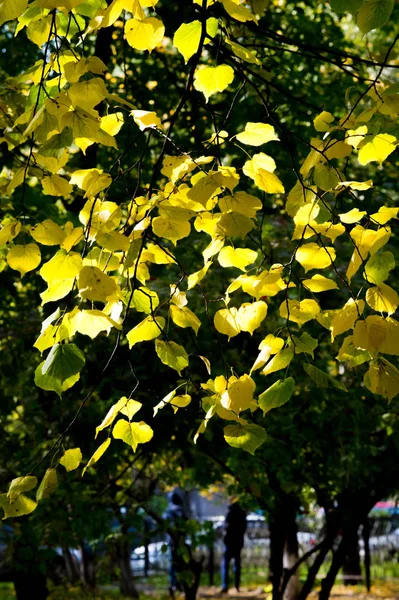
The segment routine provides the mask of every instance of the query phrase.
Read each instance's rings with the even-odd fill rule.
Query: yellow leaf
[[[111,406],[103,420],[99,426],[97,426],[96,431],[95,438],[97,438],[99,432],[103,430],[107,427],[111,425],[123,407],[125,407],[128,401],[126,397],[122,397],[121,399],[117,401],[114,405]]]
[[[12,502],[7,498],[7,494],[0,494],[0,505],[4,511],[3,521],[4,520],[10,517],[17,517],[29,514],[35,510],[38,504],[23,494],[21,494]]]
[[[68,197],[72,191],[72,187],[67,180],[56,174],[52,174],[54,175],[44,177],[41,181],[43,189],[43,192],[47,195],[55,196]]]
[[[156,292],[146,287],[140,287],[133,291],[132,304],[138,312],[143,312],[147,314],[151,314],[159,304],[159,300],[158,296]]]
[[[12,480],[8,490],[7,497],[12,503],[21,493],[29,491],[35,488],[38,482],[37,477],[27,475]]]
[[[201,22],[198,19],[189,23],[183,23],[176,31],[174,35],[173,42],[174,45],[183,56],[186,63],[197,52],[201,36],[202,26]],[[207,20],[206,25],[207,33],[211,36],[215,35],[215,20],[216,22],[216,31],[218,26],[217,19],[212,18]]]
[[[174,304],[170,305],[170,314],[172,319],[174,323],[180,327],[184,328],[191,327],[197,335],[200,325],[201,327],[201,322],[195,314],[188,308],[186,306],[180,307]]]
[[[79,215],[79,219],[84,225],[88,225],[90,222],[90,230],[101,230],[110,231],[114,230],[119,226],[122,216],[122,210],[116,203],[107,201],[103,202],[98,199],[90,199],[85,204]]]
[[[368,289],[366,293],[366,301],[369,306],[376,311],[381,312],[385,312],[389,315],[393,314],[396,310],[399,304],[399,297],[395,290],[383,283],[378,284],[380,285]]]
[[[296,259],[302,266],[305,270],[305,272],[316,268],[321,269],[326,268],[332,264],[336,257],[335,251],[333,247],[321,247],[316,243],[311,243],[307,244],[303,244],[296,252]]]
[[[41,296],[43,305],[48,302],[55,301],[64,298],[72,290],[74,283],[74,278],[68,278],[70,279],[53,280],[48,284],[48,288],[43,292],[39,295]]]
[[[314,203],[316,197],[317,187],[312,187],[302,184],[298,180],[295,185],[291,190],[288,195],[287,199],[286,208],[287,213],[292,217],[296,215],[299,209],[309,203]]]
[[[371,315],[365,320],[358,320],[354,329],[353,342],[355,347],[368,351],[372,354],[379,352],[385,354],[399,355],[399,323],[391,318],[385,319],[376,315]]]
[[[64,65],[65,77],[69,83],[75,83],[79,80],[81,76],[88,72],[96,74],[103,75],[106,73],[107,69],[106,65],[98,57],[94,56],[89,56],[91,57],[81,59],[77,61],[72,60]]]
[[[227,13],[233,18],[240,22],[245,22],[251,20],[257,23],[255,16],[246,8],[241,4],[233,0],[220,0],[222,3]]]
[[[87,110],[92,109],[106,98],[107,94],[107,89],[102,78],[96,77],[81,82],[72,84],[68,91],[68,95],[71,101],[72,108],[78,106]]]
[[[133,116],[135,122],[139,127],[141,131],[143,131],[148,128],[162,128],[161,121],[154,111],[138,110],[132,110],[130,114]]]
[[[130,245],[130,241],[124,234],[112,231],[110,232],[102,232],[96,236],[96,241],[98,245],[112,252],[121,251],[128,252]]]
[[[46,263],[42,266],[39,273],[44,280],[49,283],[55,280],[62,280],[74,278],[79,272],[82,266],[82,259],[79,253],[73,252],[67,253],[65,250],[61,249]]]
[[[194,88],[198,91],[203,93],[206,99],[207,103],[210,96],[218,92],[223,92],[234,79],[234,72],[231,66],[225,65],[220,65],[216,67],[205,67],[196,71],[194,78]]]
[[[255,383],[249,375],[244,375],[239,378],[234,377],[230,377],[227,388],[222,394],[220,402],[223,407],[234,412],[235,414],[239,414],[240,412],[250,408],[254,400],[253,396],[255,389]]]
[[[108,335],[113,326],[114,327],[120,330],[121,326],[104,313],[98,310],[82,310],[77,313],[73,320],[74,328],[75,326],[77,332],[90,337],[93,339],[101,332],[106,331]]]
[[[126,22],[125,27],[125,31],[126,39],[130,46],[138,50],[148,50],[150,53],[157,45],[161,43],[164,37],[165,29],[161,20],[152,17],[141,19],[131,19]]]
[[[219,264],[224,268],[229,267],[236,267],[245,272],[246,267],[251,264],[254,263],[257,258],[258,254],[254,251],[247,248],[234,248],[231,246],[226,246],[219,252],[218,259]]]
[[[54,245],[58,245],[62,243],[66,235],[59,225],[50,219],[48,219],[40,223],[30,229],[30,233],[34,240],[41,244],[50,246]]]
[[[129,399],[129,400],[125,397],[124,396],[125,404],[121,409],[120,412],[124,415],[128,417],[129,421],[131,421],[133,417],[142,407],[142,403],[139,402],[133,399]]]
[[[310,320],[314,319],[320,312],[320,307],[315,300],[306,299],[300,302],[293,300],[285,300],[279,307],[280,316],[294,322],[298,323],[300,326]]]
[[[36,493],[36,501],[38,502],[50,496],[56,489],[58,485],[58,477],[56,469],[52,468],[47,469],[39,486]]]
[[[377,360],[371,362],[369,368],[364,377],[364,382],[366,386],[372,393],[381,395],[391,401],[399,392],[399,372],[394,365],[382,357]]]
[[[351,298],[346,303],[343,308],[334,312],[334,317],[332,318],[330,327],[332,334],[332,341],[337,336],[350,329],[353,327],[355,322],[363,313],[365,305],[363,300],[356,301]]]
[[[358,208],[354,208],[348,212],[339,214],[340,215],[338,215],[342,223],[352,224],[360,221],[367,213],[366,211],[359,211],[359,209]]]
[[[269,359],[271,355],[280,352],[284,345],[284,341],[282,338],[276,337],[272,334],[268,334],[258,347],[261,351],[256,359],[254,364],[251,369],[251,372],[260,368],[264,366]]]
[[[124,121],[123,112],[117,112],[115,113],[111,113],[102,117],[101,118],[101,123],[100,128],[110,135],[110,136],[114,136],[118,134],[120,130],[123,125]]]
[[[240,333],[240,323],[237,308],[232,308],[230,309],[222,309],[216,312],[214,319],[214,325],[217,331],[222,334],[227,335],[229,340]]]
[[[286,368],[290,363],[294,355],[294,352],[292,348],[286,348],[277,354],[268,362],[266,366],[261,372],[262,375],[267,375],[282,369]]]
[[[245,303],[241,305],[238,311],[237,319],[239,324],[240,330],[249,332],[252,335],[255,329],[257,329],[265,318],[267,313],[267,304],[262,301],[258,301],[253,303]]]
[[[252,230],[255,226],[254,222],[244,214],[235,212],[230,212],[228,213],[223,213],[216,225],[216,234],[229,237],[233,237],[236,236],[241,238],[245,238],[248,232]]]
[[[273,158],[269,156],[262,152],[256,154],[249,160],[244,163],[243,170],[244,174],[251,178],[255,180],[255,179],[260,169],[265,170],[273,173],[276,168],[276,164]]]
[[[357,148],[360,143],[365,137],[368,131],[368,127],[364,125],[359,127],[355,130],[348,130],[346,133],[345,138],[345,142],[355,148]]]
[[[334,289],[338,289],[336,282],[321,275],[317,274],[310,279],[303,280],[302,284],[313,293],[317,293]]]
[[[162,363],[177,371],[181,376],[181,371],[188,366],[189,362],[188,355],[184,347],[174,342],[166,342],[156,339],[155,346],[156,352]]]
[[[374,161],[382,164],[385,160],[395,149],[397,140],[393,135],[383,133],[374,136],[359,149],[358,158],[360,164],[364,165]]]
[[[28,0],[3,0],[0,4],[0,26],[7,21],[13,20],[21,16],[27,7],[28,3]]]
[[[393,218],[397,218],[397,213],[398,215],[399,208],[390,208],[385,206],[381,206],[378,212],[371,215],[371,219],[372,219],[381,225],[385,225],[387,222]]]
[[[111,438],[107,438],[99,447],[94,453],[85,467],[82,472],[82,478],[85,473],[87,469],[95,464],[103,455],[108,448],[111,442]]]
[[[369,189],[374,186],[373,185],[373,180],[369,180],[365,182],[351,181],[342,181],[337,184],[336,189],[340,189],[342,187],[353,189],[359,191],[364,191]]]
[[[189,290],[196,286],[204,278],[212,263],[211,261],[207,263],[206,263],[203,268],[196,272],[190,275],[187,279],[187,289]]]
[[[334,121],[334,117],[331,113],[324,111],[318,115],[313,121],[314,126],[317,132],[326,132],[330,131],[331,127],[330,127],[332,122]]]
[[[83,240],[83,227],[78,227],[74,228],[72,222],[67,222],[64,228],[65,236],[61,244],[61,248],[62,248],[68,252],[72,249],[71,248]]]
[[[154,234],[160,237],[170,240],[176,246],[177,241],[186,237],[190,235],[191,230],[191,226],[189,221],[174,220],[158,216],[160,217],[155,217],[152,221],[152,227]]]
[[[50,14],[49,16],[44,16],[39,20],[30,23],[27,27],[27,36],[30,40],[41,48],[43,44],[47,43],[50,37],[50,31],[52,36],[54,36],[54,29],[52,32],[52,22],[53,18]]]
[[[14,270],[19,271],[22,277],[29,271],[33,270],[41,263],[41,254],[38,245],[31,243],[26,245],[15,245],[11,247],[7,255],[7,264]]]
[[[149,442],[153,436],[153,429],[143,421],[139,422],[130,423],[123,419],[120,419],[115,425],[112,433],[114,438],[120,439],[132,447],[133,451],[136,451],[138,444]]]
[[[162,317],[148,317],[128,332],[126,336],[129,344],[129,348],[131,348],[137,343],[144,341],[148,341],[156,338],[161,335],[162,331],[165,326],[165,319]]]
[[[255,217],[258,210],[261,210],[262,206],[261,200],[245,192],[235,192],[230,196],[225,196],[219,199],[219,207],[222,212],[236,212],[241,213],[249,217]]]
[[[280,141],[275,131],[273,126],[263,123],[247,122],[245,126],[244,132],[236,135],[236,139],[240,142],[248,145],[255,146],[259,146],[268,142],[273,141]]]
[[[7,244],[13,240],[21,231],[21,223],[18,221],[11,221],[3,226],[0,230],[0,246]]]
[[[60,460],[60,464],[64,466],[67,472],[74,470],[79,466],[82,460],[82,453],[79,447],[78,448],[70,449],[66,451],[63,455]]]
[[[105,303],[108,300],[114,295],[117,290],[117,286],[114,280],[109,276],[105,274],[97,267],[85,266],[80,270],[78,280],[79,292],[82,298],[94,301],[100,301]]]

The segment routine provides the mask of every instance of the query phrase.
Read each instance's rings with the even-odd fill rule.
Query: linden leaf
[[[125,25],[125,34],[128,44],[133,48],[139,50],[148,50],[150,53],[156,46],[162,42],[165,33],[165,29],[162,21],[153,17],[147,17],[149,18],[138,19],[134,18],[127,21]]]
[[[384,358],[380,357],[379,359],[370,363],[369,369],[364,376],[364,381],[365,385],[372,393],[381,395],[391,401],[399,392],[399,372],[394,365]]]
[[[41,254],[38,245],[31,243],[26,245],[16,245],[12,246],[7,255],[7,264],[14,270],[19,271],[22,277],[28,272],[33,270],[41,263]]]
[[[388,22],[394,7],[394,0],[367,0],[361,7],[357,15],[357,25],[362,33],[367,33],[374,29],[379,28],[386,24]]]
[[[177,241],[186,237],[190,235],[191,230],[191,226],[189,221],[179,220],[171,220],[170,218],[166,218],[158,216],[152,220],[152,227],[154,234],[160,237],[170,240],[175,246]]]
[[[155,350],[162,363],[177,371],[181,376],[181,371],[188,366],[189,362],[188,355],[184,347],[174,342],[165,342],[157,339],[155,343]]]
[[[142,403],[132,399],[128,400],[125,396],[123,399],[125,400],[125,405],[121,408],[120,413],[128,417],[129,421],[131,421],[133,417],[142,407]]]
[[[3,0],[0,4],[0,27],[4,23],[8,21],[13,20],[21,16],[24,12],[28,4],[28,0]]]
[[[233,18],[240,22],[244,22],[252,20],[257,23],[255,16],[246,8],[241,4],[240,4],[234,0],[220,0],[222,3],[227,13]]]
[[[230,212],[228,213],[223,213],[216,226],[216,234],[229,237],[233,237],[236,236],[244,239],[248,233],[250,231],[255,227],[254,222],[250,218],[243,214],[236,212]]]
[[[372,213],[371,218],[380,225],[384,225],[393,218],[397,218],[397,213],[398,215],[399,208],[390,208],[385,206],[381,206],[377,213]]]
[[[132,447],[134,452],[136,451],[138,444],[149,442],[153,436],[153,429],[143,421],[139,422],[130,423],[123,419],[120,419],[115,425],[112,433],[114,438],[120,439]]]
[[[314,319],[320,312],[320,307],[315,300],[307,299],[300,302],[293,300],[287,300],[283,301],[279,308],[280,316],[284,318],[297,323],[301,326],[308,321]]]
[[[49,283],[48,288],[43,292],[39,295],[41,296],[43,305],[48,302],[55,301],[64,298],[72,289],[74,285],[74,278],[70,278],[63,280],[56,280]]]
[[[79,272],[82,266],[82,259],[79,253],[73,252],[68,253],[64,249],[60,249],[53,257],[53,258],[42,266],[39,272],[42,278],[48,283],[50,283],[56,280],[62,280],[73,279]]]
[[[72,191],[72,186],[67,180],[62,177],[58,175],[54,174],[54,175],[43,177],[41,180],[42,185],[44,194],[54,196],[68,197]]]
[[[294,352],[292,348],[286,348],[277,354],[267,363],[265,368],[261,372],[262,375],[267,375],[282,369],[286,368],[290,363],[294,355]]]
[[[43,478],[36,493],[36,501],[39,502],[44,499],[50,496],[54,492],[58,485],[58,478],[56,469],[52,468],[47,469]]]
[[[318,345],[318,341],[310,336],[308,333],[304,332],[299,339],[297,336],[292,336],[292,340],[294,345],[295,350],[295,354],[305,353],[310,354],[314,359],[314,350]]]
[[[336,282],[321,275],[317,274],[310,279],[306,279],[302,281],[303,286],[309,290],[314,293],[319,293],[324,291],[328,291],[334,289],[338,289]]]
[[[174,304],[170,305],[170,314],[172,319],[174,323],[180,327],[184,328],[191,327],[197,335],[200,325],[201,327],[201,322],[195,314],[186,306],[180,307]]]
[[[130,114],[133,116],[134,121],[139,127],[142,132],[148,128],[162,128],[162,124],[161,121],[154,111],[140,110],[132,110]]]
[[[341,221],[342,222],[348,224],[352,224],[360,221],[367,213],[366,211],[361,211],[357,208],[355,208],[346,213],[342,213],[338,215]]]
[[[198,20],[188,23],[183,23],[176,31],[174,35],[173,42],[174,45],[183,56],[186,63],[198,50],[201,36],[202,26],[201,22]],[[206,30],[208,35],[212,37],[216,34],[218,27],[218,21],[214,18],[209,18],[206,22]]]
[[[207,103],[210,96],[218,92],[223,92],[234,79],[234,70],[229,65],[220,65],[216,67],[205,67],[196,71],[194,78],[194,88],[198,91],[203,93]]]
[[[259,395],[258,403],[264,415],[272,409],[282,406],[290,399],[295,388],[295,380],[291,377],[284,380],[280,379],[267,389],[266,391]]]
[[[140,323],[126,334],[127,339],[129,344],[129,348],[131,348],[136,344],[143,341],[148,341],[156,338],[161,335],[162,331],[165,326],[165,319],[162,317],[148,317]]]
[[[345,304],[342,309],[338,310],[333,314],[336,315],[332,318],[330,327],[332,334],[332,341],[336,336],[345,332],[353,327],[355,322],[363,313],[365,305],[363,300],[356,301],[351,298]]]
[[[358,155],[358,160],[362,166],[374,161],[382,164],[385,160],[396,148],[396,138],[389,134],[382,133],[374,136],[371,140],[365,143],[360,149]]]
[[[239,414],[242,411],[246,410],[252,406],[254,400],[253,396],[255,389],[255,383],[251,377],[245,374],[239,378],[233,377],[230,378],[226,389],[222,393],[220,402],[223,407],[234,412],[235,414]]]
[[[8,499],[7,494],[0,494],[0,505],[4,511],[3,521],[4,520],[10,517],[17,517],[29,514],[33,512],[37,508],[37,503],[22,494],[21,494],[12,502]]]
[[[75,344],[55,344],[50,351],[41,369],[42,375],[47,375],[63,382],[79,373],[83,367],[86,361],[84,355]]]
[[[211,260],[205,264],[203,268],[196,272],[191,274],[187,279],[187,289],[189,290],[196,286],[205,276],[207,272],[212,264]]]
[[[142,312],[146,314],[152,314],[159,304],[159,300],[158,296],[156,292],[146,287],[143,286],[136,289],[133,294],[132,300],[132,304],[138,312]]]
[[[95,267],[84,266],[80,271],[78,279],[79,293],[81,297],[89,300],[96,301],[107,302],[108,298],[112,296],[117,290],[116,282],[110,276],[103,273],[99,268]]]
[[[106,331],[108,335],[113,326],[119,330],[123,328],[107,315],[105,313],[98,310],[82,310],[77,313],[73,320],[74,326],[77,332],[90,337],[93,339],[101,332]]]
[[[304,364],[303,367],[305,371],[318,386],[325,387],[333,387],[341,390],[347,392],[346,387],[342,383],[331,376],[312,365],[308,364]]]
[[[284,339],[276,337],[272,334],[270,334],[260,343],[259,348],[261,351],[256,359],[254,364],[251,369],[251,372],[260,368],[264,366],[269,359],[271,355],[280,352],[284,345]]]
[[[275,131],[274,127],[268,124],[251,122],[247,122],[245,126],[244,132],[240,133],[236,135],[236,139],[240,142],[248,145],[255,146],[259,146],[271,141],[280,141]]]
[[[395,290],[383,283],[381,283],[376,287],[369,288],[366,293],[366,301],[369,306],[376,311],[381,312],[385,312],[389,315],[393,314],[396,310],[399,304],[399,297]]]
[[[34,379],[35,385],[47,391],[52,391],[56,392],[61,399],[63,392],[71,388],[80,378],[80,374],[78,373],[68,378],[63,381],[60,379],[50,375],[42,373],[42,369],[46,361],[44,361],[35,369],[35,375]]]
[[[334,121],[334,117],[331,113],[324,111],[318,115],[313,121],[314,126],[317,132],[326,132],[330,131],[331,127],[331,123]]]
[[[332,264],[336,257],[336,253],[334,247],[321,247],[316,243],[307,243],[309,244],[304,244],[299,247],[296,253],[296,259],[302,266],[305,270],[305,272],[315,268],[320,269],[326,268]]]
[[[78,467],[82,460],[82,453],[79,447],[78,448],[70,449],[66,451],[63,455],[60,460],[60,464],[64,466],[68,472],[74,470]]]
[[[246,267],[251,264],[257,259],[258,253],[254,251],[247,248],[234,248],[231,246],[225,246],[219,253],[218,257],[218,261],[221,266],[225,268],[233,266],[238,268],[243,271],[245,271]]]
[[[390,252],[379,252],[370,257],[364,268],[364,278],[369,282],[379,285],[385,281],[389,276],[390,271],[395,268],[395,260],[393,254]]]
[[[82,472],[82,477],[86,472],[88,468],[93,466],[102,456],[108,448],[111,442],[111,438],[107,438],[97,449],[85,467]]]
[[[267,313],[267,304],[262,301],[258,301],[251,303],[245,303],[241,305],[238,311],[237,317],[239,325],[241,331],[247,331],[252,335],[255,329],[257,329],[265,318]]]
[[[355,347],[368,351],[372,354],[379,352],[385,354],[399,355],[399,346],[398,342],[399,336],[399,323],[392,318],[386,319],[376,315],[371,315],[364,321],[358,320],[354,329],[353,342]]]
[[[38,481],[36,476],[28,476],[17,477],[11,481],[7,494],[7,497],[12,503],[21,493],[29,491],[36,487]]]
[[[228,308],[217,311],[214,317],[214,325],[217,331],[222,334],[227,335],[229,340],[233,337],[237,335],[241,331],[239,317],[237,309],[236,308],[226,309]]]
[[[226,442],[232,447],[242,449],[253,455],[255,452],[264,442],[266,438],[266,431],[258,425],[250,424],[244,422],[226,426],[223,431]]]
[[[34,240],[41,244],[50,246],[55,245],[60,245],[63,241],[66,236],[66,234],[59,225],[50,219],[48,219],[32,227],[29,231]]]

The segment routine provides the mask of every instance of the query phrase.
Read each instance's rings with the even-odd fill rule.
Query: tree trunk
[[[123,595],[134,598],[138,598],[138,593],[133,581],[133,574],[130,561],[130,550],[129,543],[126,541],[117,542],[116,551],[117,564],[120,571],[120,591]]]
[[[363,532],[362,532],[364,544],[364,550],[365,554],[364,557],[365,579],[366,588],[368,592],[370,592],[371,586],[371,566],[370,547],[369,543],[370,531],[370,526],[368,517],[366,517],[363,526]]]
[[[79,569],[79,565],[75,557],[68,547],[66,546],[62,548],[65,566],[67,577],[69,582],[73,584],[77,582],[80,578]]]
[[[191,556],[189,564],[190,576],[190,580],[183,583],[183,589],[185,597],[185,600],[196,600],[196,598],[200,581],[200,578],[202,570],[203,558],[201,560],[197,560]]]
[[[89,588],[94,588],[96,584],[96,577],[95,562],[94,551],[88,544],[83,541],[80,545],[81,554],[82,558],[81,567],[81,580],[84,585]]]
[[[332,563],[328,572],[326,576],[322,581],[321,588],[319,595],[319,600],[328,600],[337,575],[344,562],[347,553],[349,542],[348,538],[345,534],[341,540],[337,549],[334,553]]]
[[[272,600],[280,600],[280,589],[283,572],[283,559],[286,536],[286,529],[285,525],[284,512],[280,505],[275,512],[270,515],[269,529],[270,531],[270,542],[269,577],[272,584]]]
[[[295,510],[287,511],[286,518],[286,539],[283,558],[283,563],[284,571],[287,569],[291,569],[297,563],[299,556],[298,550],[299,551],[297,535],[297,527]],[[299,593],[299,567],[295,573],[290,576],[284,591],[283,592],[283,600],[297,600]]]
[[[358,585],[361,579],[361,568],[359,548],[358,538],[358,534],[357,530],[353,530],[348,536],[348,550],[343,564],[344,584],[348,586]]]

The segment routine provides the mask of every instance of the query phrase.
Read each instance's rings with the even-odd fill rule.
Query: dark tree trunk
[[[123,595],[134,598],[138,598],[138,593],[133,582],[133,575],[130,560],[130,552],[129,543],[126,541],[117,542],[116,553],[117,562],[120,572],[120,591]]]
[[[366,517],[363,526],[363,532],[362,532],[364,544],[364,549],[365,553],[364,558],[365,578],[365,582],[368,593],[371,588],[371,566],[370,547],[369,543],[370,531],[370,526],[368,517]]]
[[[270,533],[270,543],[269,576],[272,587],[272,600],[280,600],[280,589],[283,573],[283,560],[286,532],[284,513],[282,506],[280,505],[270,517],[269,527]]]
[[[81,554],[82,558],[81,569],[81,580],[84,585],[89,588],[94,588],[96,585],[96,579],[95,560],[94,551],[89,545],[84,542],[83,541],[80,545]]]
[[[326,576],[322,581],[321,588],[319,595],[319,600],[328,600],[337,575],[344,562],[347,552],[349,543],[348,536],[344,535],[341,540],[337,549],[334,553],[332,562],[329,570]]]
[[[65,566],[66,574],[69,582],[73,584],[77,582],[80,578],[78,562],[68,547],[63,547],[63,554]]]
[[[286,539],[284,551],[283,562],[284,571],[285,573],[297,563],[299,556],[299,549],[297,535],[297,528],[295,507],[293,506],[286,510]],[[287,579],[287,583],[281,595],[286,600],[297,600],[299,592],[299,568]]]
[[[361,579],[361,568],[359,548],[358,537],[358,532],[355,530],[348,534],[348,550],[343,564],[344,584],[348,586],[358,585]]]
[[[189,581],[185,581],[183,584],[183,588],[185,600],[196,600],[202,569],[203,559],[197,560],[191,557],[189,563],[190,577]]]

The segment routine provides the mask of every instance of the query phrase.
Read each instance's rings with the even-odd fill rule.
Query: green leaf
[[[60,460],[60,464],[64,466],[68,472],[74,470],[78,467],[82,460],[82,453],[79,447],[78,448],[70,449],[66,451]]]
[[[182,370],[188,366],[189,362],[188,355],[184,347],[174,342],[166,342],[156,339],[155,346],[156,352],[162,363],[177,371],[180,375]]]
[[[36,501],[38,502],[50,496],[54,492],[58,485],[58,478],[56,469],[52,468],[48,468],[41,482],[36,494]]]
[[[329,0],[331,7],[335,12],[340,13],[348,12],[354,15],[364,3],[364,0]]]
[[[266,431],[261,427],[257,425],[241,422],[233,425],[229,425],[224,428],[224,438],[229,445],[235,448],[243,449],[253,455],[255,452],[266,439]]]
[[[12,502],[8,499],[7,494],[0,494],[0,505],[4,511],[3,521],[4,520],[10,517],[17,517],[29,514],[35,510],[37,506],[37,503],[22,494],[21,494]]]
[[[71,388],[80,378],[80,374],[78,373],[74,375],[63,381],[54,377],[47,375],[49,374],[43,375],[42,372],[42,368],[45,362],[44,360],[35,370],[35,377],[34,381],[37,386],[47,391],[54,391],[61,397],[63,392]]]
[[[364,278],[369,282],[378,285],[384,282],[389,276],[390,271],[395,268],[395,260],[393,254],[388,251],[377,253],[370,258],[365,266],[364,273]]]
[[[310,336],[308,333],[304,332],[300,338],[293,336],[294,347],[295,349],[295,354],[305,353],[310,354],[314,359],[314,350],[318,345],[318,341]]]
[[[330,387],[332,386],[343,391],[347,391],[346,387],[340,382],[331,376],[310,364],[304,364],[303,367],[305,371],[318,386],[326,387]]]
[[[367,0],[367,2],[361,7],[357,16],[357,24],[362,33],[367,33],[372,30],[383,26],[389,21],[394,5],[394,0]]]
[[[34,476],[22,476],[24,477],[19,477],[13,480],[10,485],[7,495],[8,499],[12,502],[23,492],[27,492],[36,487],[37,483],[37,478]]]
[[[77,375],[81,370],[85,363],[85,359],[84,355],[75,344],[56,344],[50,351],[41,369],[42,374],[57,379],[62,383],[73,376]]]
[[[291,377],[284,380],[280,379],[259,396],[258,403],[264,414],[274,408],[282,406],[290,399],[295,387],[295,380]]]
[[[143,421],[130,423],[123,419],[120,419],[115,425],[113,429],[113,438],[120,439],[132,447],[135,453],[138,444],[149,442],[153,436],[153,429]]]

